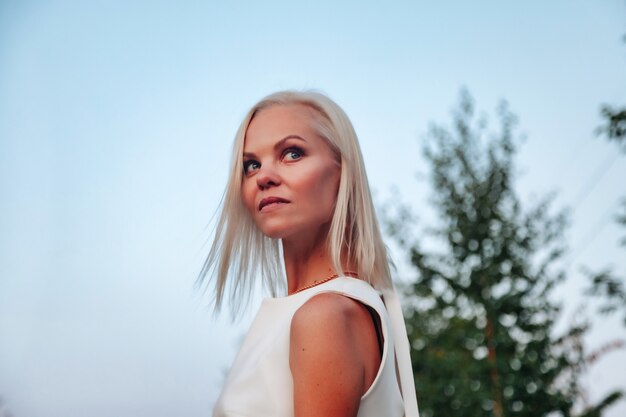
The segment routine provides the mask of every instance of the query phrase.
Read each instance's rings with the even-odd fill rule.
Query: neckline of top
[[[354,282],[358,285],[363,284],[377,291],[370,283],[361,279],[343,275],[328,281],[292,294],[278,297],[268,297],[263,299],[263,302],[276,302],[294,300],[306,295],[324,288],[330,286],[334,286],[341,283],[347,283]]]

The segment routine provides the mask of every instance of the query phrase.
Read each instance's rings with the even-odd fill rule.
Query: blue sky
[[[468,87],[481,111],[492,115],[497,102],[504,97],[520,120],[520,132],[528,136],[518,155],[518,192],[526,204],[549,191],[557,191],[556,207],[571,207],[569,278],[559,294],[572,314],[583,284],[580,265],[598,268],[613,264],[616,272],[626,275],[625,251],[616,244],[625,233],[610,221],[620,196],[626,195],[626,157],[592,133],[600,122],[598,110],[601,103],[626,103],[626,1],[430,2],[232,2],[10,1],[0,4],[0,340],[0,393],[16,417],[177,415],[207,416],[250,316],[234,327],[224,317],[213,321],[192,285],[210,239],[208,224],[220,198],[225,182],[232,136],[248,107],[263,95],[284,88],[316,88],[332,96],[350,115],[360,138],[370,181],[379,202],[386,201],[395,186],[426,223],[433,220],[426,183],[415,178],[428,172],[420,151],[429,122],[448,123],[461,86]],[[626,357],[623,353],[606,356],[587,377],[593,399],[613,386],[626,387],[626,378],[620,368]],[[626,336],[615,320],[599,320],[588,342],[591,348],[616,335]],[[608,416],[624,415],[624,400]]]

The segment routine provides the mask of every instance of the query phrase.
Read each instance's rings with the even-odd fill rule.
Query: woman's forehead
[[[309,127],[318,116],[315,110],[310,107],[303,104],[293,103],[295,104],[276,104],[261,109],[256,112],[249,124],[248,131],[254,125],[261,124],[258,122],[268,122],[275,125],[280,124],[290,126],[302,126]]]
[[[292,135],[301,136],[305,138],[318,135],[314,126],[315,122],[313,110],[303,105],[296,104],[294,105],[276,105],[263,109],[255,114],[247,128],[244,140],[244,147],[255,147],[264,143],[275,142],[280,140],[287,136]]]

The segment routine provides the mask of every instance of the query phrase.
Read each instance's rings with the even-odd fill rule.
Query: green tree
[[[604,125],[601,125],[597,130],[598,135],[603,135],[610,141],[614,141],[620,146],[622,151],[626,152],[626,107],[623,106],[619,107],[614,107],[606,104],[601,106],[600,111],[601,118],[604,120]],[[626,35],[622,38],[626,43]]]
[[[626,152],[626,107],[620,108],[616,108],[606,105],[601,107],[600,112],[605,124],[599,127],[597,131],[598,134],[605,135],[608,140],[616,142],[621,148],[623,152]]]
[[[429,231],[440,250],[423,249],[424,242],[410,239],[406,231],[413,214],[405,205],[395,215],[385,216],[389,234],[407,251],[416,275],[414,282],[406,287],[406,322],[412,346],[413,363],[422,417],[445,416],[573,416],[581,393],[579,378],[585,367],[585,354],[581,338],[588,328],[588,322],[575,323],[563,334],[555,336],[555,325],[559,315],[559,305],[553,301],[552,293],[565,276],[556,266],[565,249],[563,232],[567,225],[566,212],[551,213],[552,195],[541,200],[527,211],[523,209],[514,189],[515,169],[514,159],[520,138],[515,133],[516,119],[504,102],[498,109],[499,131],[489,133],[487,123],[475,118],[473,101],[468,93],[463,92],[450,130],[439,126],[431,126],[424,152],[430,168],[434,195],[432,200],[440,221]],[[577,415],[585,416],[598,415],[622,394],[615,392]]]
[[[613,272],[612,268],[608,267],[598,272],[583,268],[583,272],[590,279],[590,283],[587,294],[603,300],[598,312],[602,314],[609,314],[620,310],[623,315],[623,321],[626,326],[626,290],[624,287],[624,278],[617,275]],[[622,152],[626,153],[626,107],[614,107],[607,105],[602,105],[600,111],[600,115],[604,122],[596,131],[599,135],[603,136],[609,141],[615,142]],[[619,225],[626,228],[626,198],[624,198],[619,208],[620,211],[615,219]],[[622,246],[626,247],[626,237],[620,241]],[[623,40],[626,42],[626,35]]]
[[[608,267],[600,271],[592,271],[587,268],[583,268],[583,272],[589,278],[590,283],[587,294],[600,299],[602,303],[598,311],[602,314],[608,314],[620,311],[623,316],[623,321],[626,326],[626,290],[624,287],[624,278],[617,275],[613,272],[612,268]],[[604,118],[606,124],[598,129],[598,132],[602,134],[610,141],[614,141],[620,148],[622,152],[626,153],[626,108],[619,110],[613,109],[608,106],[603,106],[601,110],[601,114]],[[626,197],[621,202],[618,213],[615,219],[622,228],[626,227]],[[626,248],[626,236],[619,243]]]

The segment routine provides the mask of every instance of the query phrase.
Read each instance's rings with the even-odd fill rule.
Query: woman
[[[270,416],[274,417],[343,416],[375,417],[418,416],[408,344],[400,307],[392,285],[386,252],[376,218],[356,134],[346,114],[329,98],[319,93],[284,91],[265,97],[249,111],[236,134],[231,171],[215,239],[200,276],[204,277],[213,270],[215,279],[215,307],[219,309],[227,290],[235,312],[247,300],[259,276],[274,298],[265,299],[236,358],[214,410],[214,417]],[[287,296],[277,297],[278,291],[285,285]]]

